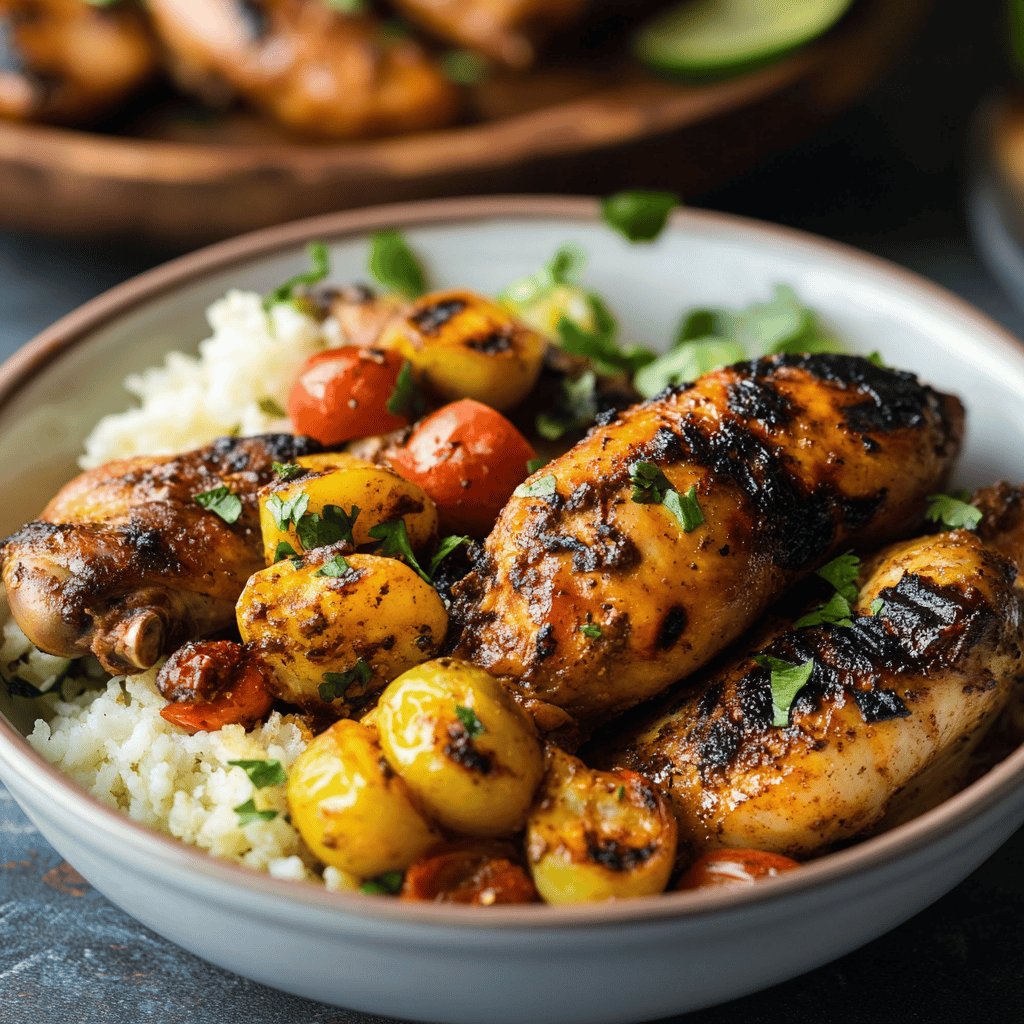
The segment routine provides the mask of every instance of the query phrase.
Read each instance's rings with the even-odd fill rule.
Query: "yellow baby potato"
[[[286,544],[297,553],[316,546],[318,537],[329,543],[339,540],[346,530],[353,507],[358,507],[359,513],[351,529],[355,546],[365,546],[380,543],[368,533],[377,524],[403,518],[413,548],[423,548],[436,537],[438,522],[437,510],[432,500],[418,485],[406,480],[391,470],[344,454],[335,454],[301,457],[299,465],[319,465],[324,467],[291,481],[272,484],[260,495],[260,518],[265,560],[270,566],[280,554],[288,554],[288,549],[279,550],[279,545]]]
[[[547,903],[564,904],[653,895],[664,891],[673,868],[677,842],[677,823],[660,792],[644,777],[632,771],[603,772],[589,769],[581,761],[553,747],[548,751],[548,767],[539,798],[527,822],[527,856],[536,889]]]
[[[440,396],[450,401],[471,397],[499,410],[511,408],[523,400],[532,389],[540,374],[546,344],[540,336],[499,305],[470,291],[452,290],[429,294],[417,300],[406,315],[393,323],[382,337],[382,346],[399,350],[412,362],[421,378]]]
[[[241,638],[256,651],[269,673],[271,687],[279,698],[312,710],[330,710],[340,716],[350,716],[393,679],[412,666],[436,656],[447,630],[447,613],[436,591],[400,560],[364,554],[341,555],[337,548],[322,548],[306,556],[297,566],[288,558],[252,575],[235,607]]]
[[[543,756],[531,722],[502,686],[484,670],[446,657],[415,667],[393,681],[383,693],[373,717],[388,764],[403,778],[421,805],[439,822],[465,836],[490,837],[510,834],[521,828],[543,773]]]
[[[402,870],[438,842],[439,836],[430,822],[416,809],[402,780],[382,766],[382,753],[372,730],[352,720],[340,720],[314,739],[294,763],[288,775],[287,794],[291,820],[307,845],[323,863],[365,879],[389,871]]]

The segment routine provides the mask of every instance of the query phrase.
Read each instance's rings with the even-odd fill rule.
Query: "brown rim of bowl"
[[[263,910],[286,913],[296,902],[317,910],[332,909],[366,919],[423,926],[541,929],[664,921],[669,918],[701,916],[781,899],[861,873],[920,849],[984,815],[1024,783],[1024,745],[1016,750],[964,790],[911,821],[756,886],[699,890],[628,901],[557,907],[534,905],[480,908],[410,903],[345,893],[330,893],[315,885],[284,881],[212,856],[144,826],[92,797],[31,749],[6,717],[0,714],[0,768],[42,791],[56,805],[106,835],[159,862],[183,868],[240,891],[255,889],[268,899]],[[316,239],[337,240],[388,227],[411,227],[483,220],[531,219],[599,221],[599,202],[587,197],[499,196],[422,201],[320,216],[247,234],[203,249],[142,274],[88,302],[36,337],[0,366],[0,411],[21,386],[98,328],[141,304],[213,271],[221,271]],[[765,237],[795,248],[842,260],[922,294],[969,324],[1020,360],[1024,357],[1020,342],[993,321],[946,290],[901,267],[842,244],[797,231],[727,214],[688,209],[673,214],[672,228],[715,227]]]

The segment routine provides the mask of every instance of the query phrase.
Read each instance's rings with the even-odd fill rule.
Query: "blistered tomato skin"
[[[498,514],[528,473],[527,464],[537,453],[515,426],[497,411],[479,402],[467,399],[443,407],[420,421],[404,445],[388,450],[386,457],[391,466],[405,478],[419,485],[436,503],[444,530],[481,537],[489,533]]]
[[[660,793],[644,776],[625,770],[610,772],[590,770],[580,761],[556,748],[549,748],[547,771],[540,794],[527,823],[527,854],[533,880],[545,903],[564,904],[655,895],[665,890],[673,868],[677,844],[677,822]]]
[[[749,885],[766,878],[774,877],[800,867],[800,863],[782,854],[751,849],[720,849],[705,854],[692,864],[679,881],[676,888],[684,890],[731,885]]]
[[[468,904],[482,906],[536,902],[539,897],[514,848],[508,843],[482,843],[470,841],[449,844],[434,851],[410,865],[406,873],[400,897],[407,901]]]
[[[443,658],[414,667],[392,682],[381,696],[374,718],[387,762],[402,777],[421,805],[441,824],[460,835],[479,837],[507,836],[521,828],[543,773],[542,751],[530,720],[495,679],[475,666]]]
[[[307,435],[328,446],[340,444],[355,439],[387,433],[408,425],[407,417],[388,412],[387,404],[393,394],[404,360],[400,353],[380,349],[345,346],[316,354],[306,361],[289,395],[287,412],[297,433]]]
[[[434,826],[416,809],[403,782],[388,769],[372,729],[351,720],[341,720],[313,739],[288,772],[287,794],[291,820],[310,849],[324,863],[365,879],[405,868],[438,842],[440,837]]]

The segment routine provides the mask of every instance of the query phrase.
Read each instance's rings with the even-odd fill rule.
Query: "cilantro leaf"
[[[421,577],[427,584],[431,583],[431,578],[420,566],[413,552],[406,525],[404,519],[400,518],[378,524],[369,530],[370,537],[382,541],[377,553],[382,556],[401,559]]]
[[[568,353],[589,359],[599,373],[612,374],[625,371],[633,373],[655,360],[656,354],[639,346],[622,347],[617,340],[618,322],[605,303],[596,295],[588,294],[586,299],[594,324],[593,330],[589,330],[570,317],[562,315],[557,324],[558,343],[561,348]]]
[[[342,577],[351,571],[351,566],[345,558],[340,553],[322,565],[314,574],[314,576],[333,578],[338,578]]]
[[[647,242],[657,238],[665,228],[672,209],[681,203],[679,195],[671,192],[648,190],[631,190],[617,193],[605,198],[601,205],[602,215],[605,222],[631,242]]]
[[[286,558],[290,559],[296,567],[302,564],[302,558],[290,543],[286,541],[280,541],[277,545],[275,549],[273,561],[276,563]]]
[[[696,485],[692,485],[684,496],[674,489],[667,491],[663,499],[663,503],[676,519],[684,533],[689,533],[701,526],[705,521],[703,513],[698,501]]]
[[[328,546],[343,541],[353,543],[353,527],[360,513],[359,507],[354,505],[347,514],[341,506],[329,504],[323,507],[320,513],[305,513],[298,518],[295,525],[298,538],[305,552],[316,548]]]
[[[835,592],[829,601],[795,621],[793,626],[797,629],[823,624],[832,624],[844,627],[849,627],[853,625],[851,617],[852,613],[850,602],[841,593]]]
[[[861,570],[861,559],[851,551],[848,551],[822,566],[816,571],[817,575],[831,585],[851,605],[856,601],[858,593],[857,581]]]
[[[537,272],[514,283],[506,288],[499,297],[500,301],[514,305],[527,305],[545,297],[557,287],[577,284],[586,263],[586,255],[582,248],[573,243],[568,243],[557,250],[552,258]]]
[[[282,763],[276,759],[255,760],[242,759],[227,761],[229,765],[242,768],[256,789],[260,789],[285,783],[286,775]]]
[[[267,821],[272,820],[277,817],[278,812],[275,810],[256,810],[254,799],[250,799],[239,805],[233,808],[238,817],[238,826],[245,826],[257,821]]]
[[[309,244],[307,251],[312,266],[309,270],[294,276],[266,295],[263,300],[263,308],[269,311],[274,305],[291,301],[296,288],[318,284],[330,274],[330,255],[327,245],[323,242],[314,242]]]
[[[214,513],[226,523],[230,525],[236,522],[240,516],[242,509],[242,502],[240,497],[231,492],[227,486],[221,486],[194,495],[194,501],[201,507]]]
[[[456,703],[455,708],[456,715],[471,739],[474,739],[483,734],[486,730],[484,726],[472,708]]]
[[[416,299],[426,291],[426,281],[424,271],[421,264],[401,232],[392,229],[378,231],[372,236],[368,265],[369,274],[384,288],[408,299]]]
[[[289,482],[308,472],[300,465],[296,463],[281,463],[276,461],[272,463],[272,470],[282,482]]]
[[[578,631],[582,633],[590,639],[597,639],[601,638],[603,634],[601,629],[598,625],[591,623],[587,623],[578,627]]]
[[[527,460],[526,467],[527,473],[531,475],[547,464],[548,460],[541,457]]]
[[[690,382],[705,374],[745,359],[747,354],[743,346],[732,340],[714,337],[704,337],[686,342],[673,350],[658,357],[637,371],[633,384],[642,397],[652,398],[661,393],[667,387]]]
[[[568,432],[581,430],[592,425],[597,414],[596,386],[598,377],[591,371],[587,371],[574,380],[566,376],[561,383],[561,394],[553,412],[540,413],[536,419],[536,427],[539,434],[549,440],[556,440]]]
[[[967,501],[968,492],[962,491],[951,495],[943,494],[933,494],[928,497],[929,504],[926,511],[925,516],[928,521],[940,523],[947,529],[960,529],[975,530],[983,517],[981,510]]]
[[[363,882],[358,890],[363,894],[370,895],[397,895],[401,890],[404,878],[402,871],[390,871]]]
[[[870,613],[873,617],[879,615],[885,607],[885,603],[881,598],[877,598],[872,601],[870,608]]]
[[[309,495],[301,491],[284,501],[279,493],[272,494],[266,501],[266,508],[271,514],[277,528],[282,531],[288,531],[290,522],[297,524],[299,519],[303,516],[309,503]]]
[[[472,542],[470,536],[452,535],[441,540],[431,560],[428,571],[430,577],[433,578],[442,561],[463,544],[468,544]]]
[[[273,397],[265,396],[258,401],[258,407],[266,415],[277,418],[284,418],[287,414],[285,410]]]
[[[753,659],[757,664],[770,670],[770,681],[773,709],[773,726],[784,727],[789,724],[792,704],[799,693],[808,683],[814,668],[814,660],[810,659],[802,664],[794,664],[766,655],[758,655]]]
[[[538,478],[531,482],[525,482],[519,485],[513,492],[513,496],[522,498],[527,497],[547,497],[556,494],[556,481],[553,475],[549,474]]]
[[[660,469],[654,463],[639,461],[632,464],[630,468],[630,481],[633,486],[631,497],[632,501],[639,503],[662,503],[666,493],[671,489],[671,484]]]
[[[393,415],[403,417],[413,423],[422,416],[426,408],[426,404],[416,379],[411,361],[407,360],[403,363],[396,380],[394,388],[386,404],[387,411]]]
[[[340,672],[326,672],[323,677],[324,682],[319,685],[318,690],[319,696],[323,701],[328,702],[344,697],[347,691],[357,682],[364,684],[368,683],[372,677],[374,671],[363,658],[359,658],[351,669]]]

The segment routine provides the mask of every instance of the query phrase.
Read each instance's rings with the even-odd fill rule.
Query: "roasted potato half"
[[[471,397],[500,411],[512,408],[524,399],[534,386],[540,373],[546,344],[542,338],[501,306],[470,291],[452,290],[424,295],[402,316],[393,321],[385,331],[380,343],[382,347],[398,349],[412,362],[419,376],[442,399],[450,401]]]
[[[452,831],[471,837],[492,837],[512,834],[521,828],[543,773],[543,754],[532,723],[500,684],[485,671],[467,663],[445,658],[413,667],[391,683],[382,694],[373,717],[386,758],[433,817]]]
[[[527,856],[534,882],[545,903],[561,904],[655,895],[666,888],[674,865],[677,842],[677,823],[659,791],[641,774],[624,770],[612,772],[590,770],[579,760],[554,747],[548,749],[547,769],[540,797],[527,822]]]
[[[307,845],[323,863],[365,879],[388,871],[403,870],[438,842],[440,837],[431,822],[417,810],[403,781],[387,769],[373,730],[352,720],[341,720],[313,739],[288,772],[287,796],[291,819]]]
[[[447,614],[438,593],[400,560],[364,554],[342,555],[338,546],[315,550],[297,563],[288,558],[252,575],[236,605],[238,628],[244,641],[259,655],[277,697],[312,710],[327,710],[349,717],[368,702],[369,697],[412,666],[436,656],[446,634]]]
[[[299,464],[311,471],[291,481],[280,481],[267,487],[260,495],[260,522],[266,563],[271,566],[282,552],[280,545],[287,544],[284,555],[290,550],[300,554],[314,545],[325,527],[324,521],[348,522],[355,508],[359,512],[352,527],[352,538],[357,547],[380,543],[369,535],[370,529],[383,522],[404,519],[412,546],[418,549],[426,546],[437,536],[438,516],[434,503],[420,487],[387,468],[342,453],[313,456],[299,460]],[[333,541],[339,539],[328,522],[326,536]]]

